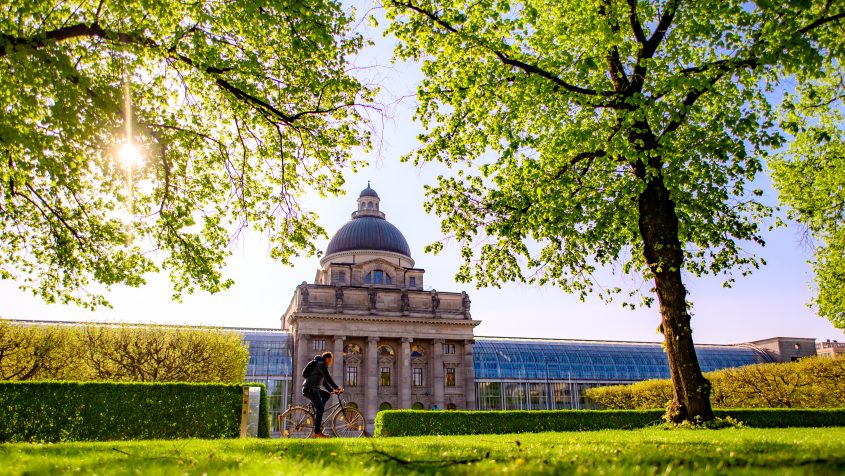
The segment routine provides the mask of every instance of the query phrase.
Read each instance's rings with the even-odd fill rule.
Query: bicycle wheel
[[[312,436],[314,429],[314,424],[315,420],[313,415],[303,407],[294,406],[288,409],[280,416],[280,428],[281,436],[291,438],[308,438]]]
[[[333,429],[336,435],[340,437],[358,437],[362,436],[366,425],[363,415],[357,410],[353,408],[347,407],[337,412],[333,419]]]

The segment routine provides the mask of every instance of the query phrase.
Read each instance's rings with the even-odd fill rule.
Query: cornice
[[[388,316],[370,315],[334,314],[306,313],[297,313],[290,314],[288,321],[291,324],[300,319],[315,319],[341,321],[376,322],[414,323],[418,324],[463,326],[474,327],[479,325],[482,322],[478,320],[456,319],[429,319],[397,316],[397,317]]]

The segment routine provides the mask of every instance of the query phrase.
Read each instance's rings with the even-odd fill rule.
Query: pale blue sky
[[[379,150],[359,157],[370,161],[370,166],[358,174],[347,174],[346,196],[331,199],[305,198],[304,203],[321,217],[321,222],[330,235],[348,220],[355,207],[355,198],[369,179],[382,200],[381,209],[408,240],[417,267],[426,269],[426,284],[442,291],[468,291],[471,297],[473,318],[483,320],[475,335],[656,341],[663,337],[655,332],[659,319],[657,309],[624,310],[619,303],[605,304],[593,298],[583,303],[555,288],[541,288],[512,284],[496,289],[475,290],[473,285],[457,285],[452,278],[459,264],[457,245],[452,244],[438,257],[422,253],[425,245],[441,238],[438,219],[423,212],[423,184],[432,184],[443,168],[432,163],[419,168],[400,163],[398,158],[417,147],[418,124],[413,123],[413,93],[420,76],[416,64],[401,64],[368,70],[367,74],[383,86],[382,101],[389,104],[390,118],[384,121]],[[319,264],[317,258],[301,258],[289,269],[269,259],[266,239],[249,235],[236,245],[226,273],[237,282],[231,289],[218,295],[198,294],[185,297],[182,303],[171,302],[167,275],[150,276],[148,285],[140,289],[116,288],[108,295],[115,308],[92,312],[72,306],[48,305],[17,290],[17,284],[0,280],[0,317],[27,319],[84,320],[279,328],[279,316],[285,311],[296,285],[303,281],[312,282]],[[739,277],[731,290],[721,287],[722,279],[685,277],[694,305],[693,329],[697,343],[734,343],[776,336],[807,337],[844,340],[844,334],[804,305],[810,300],[810,269],[806,262],[811,253],[800,245],[797,226],[766,233],[767,247],[757,250],[769,264],[748,278]],[[392,43],[362,23],[359,27],[378,44],[356,60],[358,65],[388,65]],[[762,178],[771,200],[775,201],[767,179]],[[328,240],[320,239],[319,248],[324,248]]]

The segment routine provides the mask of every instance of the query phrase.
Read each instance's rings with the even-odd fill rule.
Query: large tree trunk
[[[673,422],[697,419],[706,421],[714,418],[710,402],[711,383],[702,375],[695,351],[686,300],[686,290],[681,277],[683,253],[678,234],[678,219],[674,204],[660,174],[660,161],[652,157],[651,177],[646,171],[643,163],[637,163],[636,175],[647,182],[646,188],[640,193],[638,202],[639,218],[638,225],[643,241],[646,261],[653,275],[662,321],[660,327],[665,339],[665,348],[668,358],[673,390],[673,399],[666,416]]]

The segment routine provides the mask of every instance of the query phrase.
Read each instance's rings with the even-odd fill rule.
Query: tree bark
[[[679,221],[674,204],[662,178],[662,160],[651,154],[648,171],[642,160],[635,164],[635,174],[647,184],[638,197],[638,225],[643,241],[645,259],[654,277],[655,288],[662,320],[660,329],[664,336],[673,390],[673,400],[667,410],[667,419],[675,423],[687,420],[707,421],[714,418],[710,400],[711,384],[702,374],[697,358],[692,337],[691,319],[687,309],[686,292],[681,275],[684,257],[678,230]],[[641,144],[657,146],[653,134],[646,133],[636,138]]]

